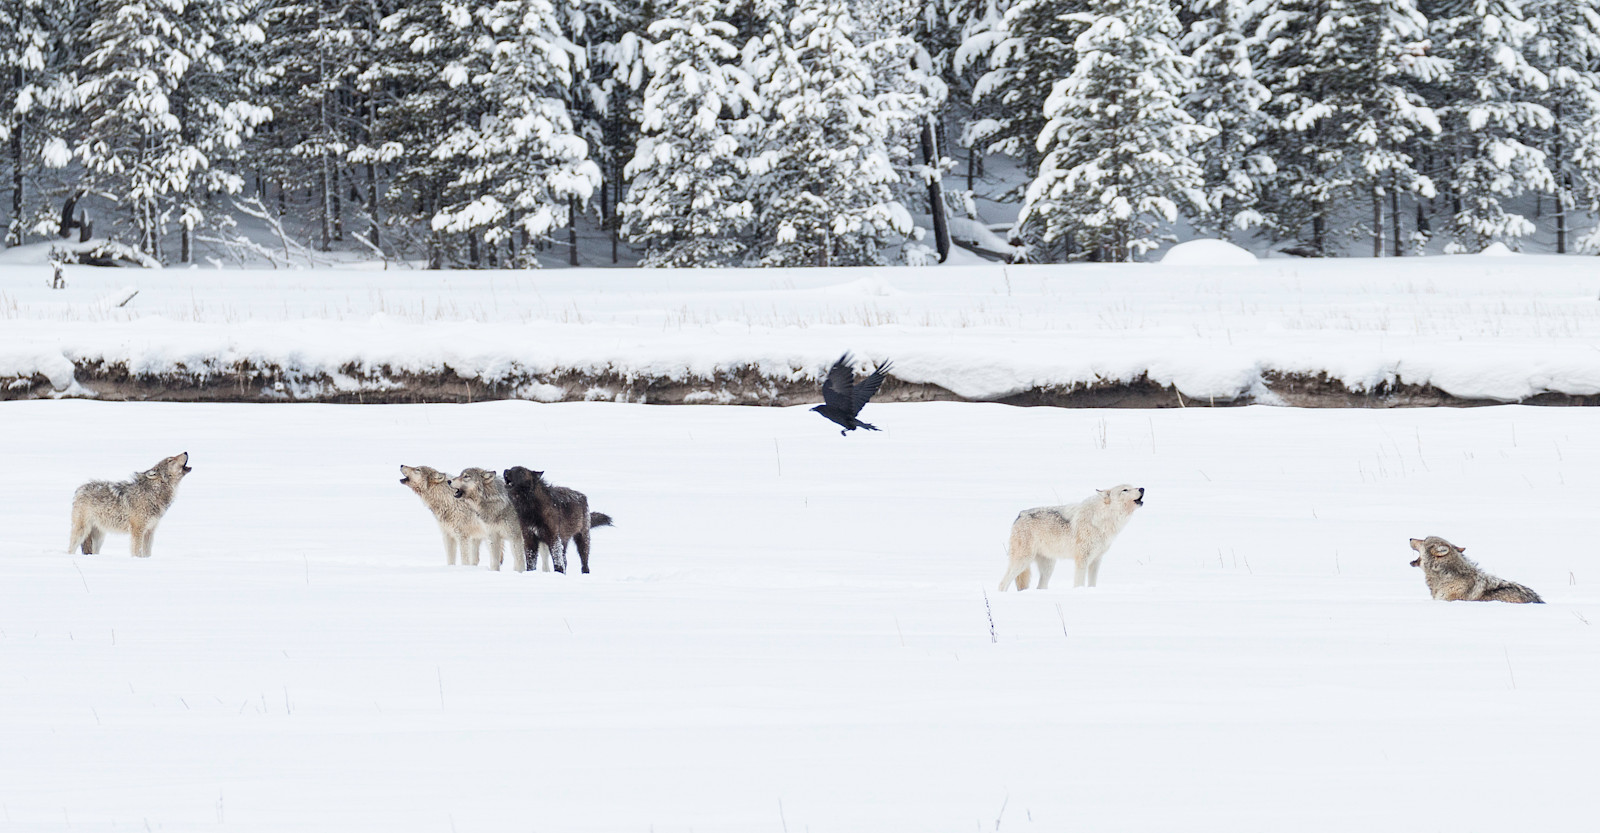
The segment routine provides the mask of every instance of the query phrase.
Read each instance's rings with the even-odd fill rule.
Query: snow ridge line
[[[332,372],[250,362],[208,364],[194,368],[179,364],[154,372],[136,372],[120,361],[78,360],[67,375],[54,367],[27,375],[0,375],[0,401],[51,398],[92,398],[110,401],[226,402],[308,402],[337,404],[454,403],[514,399],[544,402],[605,401],[645,404],[700,404],[786,406],[820,402],[816,380],[797,374],[775,376],[752,364],[718,371],[711,376],[649,374],[619,369],[571,369],[537,372],[522,368],[499,368],[496,377],[465,375],[451,367],[421,371],[347,364]],[[986,402],[1024,406],[1103,408],[1219,407],[1258,404],[1298,407],[1414,407],[1513,404],[1584,406],[1600,405],[1600,394],[1542,390],[1515,400],[1458,396],[1430,383],[1408,383],[1397,373],[1368,385],[1352,385],[1325,372],[1309,373],[1258,368],[1246,385],[1229,396],[1188,397],[1175,385],[1154,380],[1145,371],[1130,379],[1099,379],[1086,383],[1039,385],[993,397],[966,397],[938,384],[890,378],[875,400],[891,402],[945,401]]]

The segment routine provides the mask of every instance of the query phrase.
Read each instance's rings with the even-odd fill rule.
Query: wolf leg
[[[1093,559],[1088,566],[1088,586],[1093,587],[1097,586],[1098,572],[1103,559],[1103,555]]]
[[[1034,560],[1038,568],[1039,578],[1037,589],[1042,590],[1046,590],[1056,564],[1054,559],[1043,557],[1038,557]]]
[[[581,564],[581,572],[586,574],[590,572],[589,561],[591,539],[588,530],[575,535],[574,539],[578,552]]]
[[[143,536],[142,552],[142,556],[147,558],[152,556],[153,552],[153,540],[155,532],[155,528],[153,526],[146,529]]]
[[[88,522],[82,509],[75,503],[72,510],[69,534],[69,542],[66,552],[71,553],[81,547],[83,554],[92,554],[93,550],[89,543],[93,533],[93,528]]]
[[[1008,559],[1007,567],[999,584],[999,591],[1004,592],[1009,590],[1014,581],[1019,591],[1027,588],[1020,576],[1027,570],[1012,559]]]
[[[461,544],[461,563],[465,566],[477,566],[479,563],[479,552],[480,540],[476,538],[463,538]]]
[[[457,557],[457,537],[449,532],[444,532],[443,535],[447,559],[447,566],[455,566]]]
[[[91,527],[88,538],[84,545],[87,548],[84,554],[95,554],[103,552],[103,545],[106,535],[106,531],[98,527]]]
[[[550,546],[552,565],[555,572],[564,574],[566,569],[566,556],[567,540],[560,540]]]
[[[145,530],[143,524],[137,520],[133,520],[130,524],[130,543],[131,555],[135,557],[143,557],[143,542]]]
[[[491,536],[489,543],[489,569],[495,571],[501,570],[504,557],[504,540],[500,535],[496,534]]]
[[[1085,559],[1081,557],[1075,558],[1074,582],[1074,587],[1081,587],[1085,585],[1087,577],[1087,570],[1088,566]]]
[[[524,539],[520,535],[509,542],[509,552],[511,563],[511,569],[515,572],[526,572],[528,568],[527,550]]]

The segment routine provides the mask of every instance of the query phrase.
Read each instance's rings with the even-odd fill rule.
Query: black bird
[[[892,362],[885,362],[877,366],[870,375],[857,384],[853,382],[853,357],[847,352],[833,364],[822,387],[823,404],[810,409],[842,427],[841,436],[857,428],[878,431],[878,427],[856,419],[857,415],[879,389],[885,379]]]

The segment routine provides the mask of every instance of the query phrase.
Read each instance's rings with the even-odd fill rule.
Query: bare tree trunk
[[[1323,206],[1318,206],[1312,220],[1312,246],[1319,256],[1326,257],[1328,253],[1326,247],[1326,219]]]
[[[380,219],[377,182],[375,164],[370,157],[364,166],[367,182],[367,206],[369,218],[370,243],[375,248],[380,247]],[[375,149],[376,145],[377,104],[375,95],[368,97],[368,115],[367,134],[368,144]]]
[[[344,241],[342,218],[342,202],[343,178],[339,165],[333,165],[331,183],[332,196],[331,203],[333,222],[333,240],[338,241]]]
[[[942,180],[938,174],[939,162],[934,120],[930,117],[925,124],[921,137],[921,148],[925,164],[936,174],[930,178],[927,188],[930,212],[933,221],[936,246],[939,256],[939,262],[943,263],[948,257],[951,246],[951,241],[942,193]]]
[[[24,194],[23,125],[18,123],[10,136],[10,148],[12,168],[12,187],[11,214],[3,246],[8,247],[22,244],[22,236]]]
[[[1375,181],[1372,187],[1372,235],[1373,257],[1378,258],[1383,257],[1383,223],[1382,200],[1382,189]]]
[[[579,265],[577,223],[579,212],[577,197],[569,197],[569,216],[568,220],[569,234],[569,265],[575,267]]]
[[[184,263],[188,263],[192,262],[192,228],[187,222],[182,227],[181,238],[180,262]]]
[[[332,226],[332,212],[333,186],[331,180],[331,164],[328,153],[324,152],[321,156],[321,174],[318,185],[321,191],[320,208],[320,250],[326,252],[331,250]]]
[[[1391,174],[1390,203],[1390,216],[1392,228],[1392,256],[1397,257],[1403,256],[1402,245],[1402,231],[1399,206],[1399,191],[1396,174]]]
[[[1561,184],[1560,193],[1557,194],[1555,215],[1556,219],[1557,241],[1556,250],[1558,254],[1565,254],[1567,250],[1566,242],[1567,234],[1567,221],[1568,215],[1566,193],[1571,184],[1570,174],[1563,172],[1559,179]]]

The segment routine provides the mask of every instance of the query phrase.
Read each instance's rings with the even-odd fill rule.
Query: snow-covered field
[[[0,827],[22,830],[481,831],[1117,831],[1584,830],[1600,815],[1600,549],[1600,435],[1592,409],[1076,411],[952,403],[871,405],[865,415],[886,431],[845,437],[805,409],[505,403],[420,406],[204,405],[34,401],[0,404],[0,809]],[[618,526],[597,531],[593,575],[518,574],[445,566],[436,530],[419,501],[397,482],[399,464],[531,466],[584,491]],[[1122,481],[1148,487],[1149,499],[1111,551],[1098,589],[997,594],[1005,530],[1016,511]],[[152,560],[129,559],[124,536],[97,557],[63,554],[70,491],[88,478],[119,477],[186,449],[194,467],[157,536]],[[1430,533],[1452,538],[1491,571],[1536,588],[1550,604],[1535,606],[1431,602],[1405,539]],[[393,290],[389,324],[354,311],[345,326],[399,329],[432,290]],[[1422,274],[1415,293],[1486,327],[1469,298]],[[1546,310],[1547,329],[1589,327],[1531,291],[1506,305]],[[1205,334],[1254,303],[1222,295]],[[100,332],[65,314],[52,321],[68,341]],[[1367,321],[1354,289],[1369,279],[1350,276],[1350,322]],[[1144,294],[1153,317],[1177,280]],[[523,277],[549,296],[568,276]],[[681,285],[709,278],[641,275]],[[147,318],[119,327],[157,334]],[[1558,283],[1580,295],[1576,271]]]
[[[438,272],[404,269],[273,271],[68,269],[66,290],[47,289],[49,269],[26,261],[41,254],[25,246],[0,263],[0,379],[46,374],[58,389],[71,390],[75,363],[102,361],[147,374],[219,371],[245,364],[329,376],[358,390],[363,382],[341,370],[454,371],[466,380],[528,379],[563,370],[682,380],[710,379],[720,370],[754,367],[765,377],[810,380],[849,346],[865,359],[893,358],[901,381],[940,385],[967,399],[995,399],[1043,387],[1148,378],[1194,399],[1263,395],[1263,379],[1272,372],[1331,377],[1357,392],[1394,382],[1436,387],[1460,398],[1517,401],[1544,392],[1600,394],[1600,277],[1591,258],[1544,256],[1468,256],[1314,261],[1272,258],[1253,265],[1222,265],[1228,258],[1191,256],[1186,264],[1008,266],[980,264],[848,270],[601,270]],[[522,395],[538,399],[546,392],[535,383]]]

